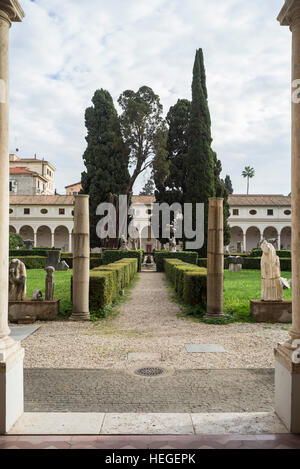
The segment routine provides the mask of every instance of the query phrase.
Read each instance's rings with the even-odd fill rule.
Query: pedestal
[[[293,363],[292,354],[293,352],[282,345],[279,345],[275,351],[275,407],[277,415],[283,422],[287,428],[291,433],[300,434],[300,429],[300,364]]]
[[[23,370],[24,351],[21,347],[19,343],[14,342],[12,339],[8,339],[5,344],[6,348],[0,352],[0,435],[6,434],[23,414],[24,410]],[[10,346],[9,345],[8,341],[11,341]]]

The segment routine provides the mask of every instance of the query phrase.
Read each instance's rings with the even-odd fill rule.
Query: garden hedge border
[[[204,311],[206,310],[207,300],[207,270],[192,264],[184,262],[179,259],[164,259],[164,269],[167,277],[175,287],[177,294],[182,298],[185,303],[193,306],[196,305],[200,305]]]
[[[140,272],[142,267],[144,252],[143,250],[131,250],[127,251],[115,250],[105,250],[102,255],[103,265],[108,265],[112,263],[116,262],[125,258],[125,259],[134,258],[138,260],[138,271]]]
[[[244,257],[243,260],[243,269],[248,270],[260,270],[261,268],[261,257]],[[283,271],[291,271],[292,267],[292,262],[291,258],[280,258],[280,263],[282,272]],[[207,259],[205,258],[200,258],[202,259],[198,259],[198,266],[201,267],[207,268]],[[228,270],[229,266],[228,260],[226,257],[224,260],[224,268]]]
[[[26,256],[22,257],[18,256],[10,256],[9,259],[10,261],[14,259],[17,259],[24,263],[25,267],[29,270],[34,269],[45,269],[46,265],[46,257],[40,256]]]
[[[190,264],[197,265],[198,257],[198,253],[196,252],[183,251],[179,252],[161,251],[156,251],[154,255],[154,259],[156,264],[157,270],[157,272],[164,272],[165,265],[164,262],[165,259],[178,259],[182,261]]]

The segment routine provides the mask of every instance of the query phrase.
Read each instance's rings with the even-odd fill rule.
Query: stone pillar
[[[23,363],[24,351],[19,344],[9,337],[10,331],[8,324],[8,269],[9,231],[9,119],[9,30],[13,21],[22,21],[24,14],[17,0],[0,0],[0,247],[0,331],[0,434],[6,434],[23,413]]]
[[[90,265],[90,245],[89,222],[89,196],[85,195],[77,195],[75,198],[74,221],[73,246],[73,312],[70,319],[76,321],[84,321],[90,319],[89,306],[89,287]]]
[[[51,248],[54,248],[55,246],[55,232],[51,232]]]
[[[292,34],[292,151],[292,267],[293,289],[293,300],[292,304],[293,318],[292,328],[290,333],[291,337],[290,341],[284,344],[279,344],[275,350],[275,408],[278,415],[283,421],[291,433],[300,433],[300,364],[295,353],[296,348],[300,349],[300,345],[296,346],[295,341],[300,341],[300,193],[299,189],[300,167],[300,4],[299,0],[286,0],[278,18],[281,25],[290,27]]]
[[[69,234],[69,252],[72,252],[72,237],[73,235],[71,231]]]
[[[37,245],[37,232],[34,232],[34,246],[36,249]]]
[[[245,254],[247,250],[247,237],[246,233],[247,232],[243,233],[243,250]]]
[[[278,237],[278,244],[277,242],[278,246],[278,250],[282,249],[281,248],[281,235],[279,232]]]
[[[223,203],[223,198],[210,198],[209,203],[208,230],[208,251],[207,274],[207,313],[206,318],[213,318],[223,316],[223,296],[224,274],[224,226]]]

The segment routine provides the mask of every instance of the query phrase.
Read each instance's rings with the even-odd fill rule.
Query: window
[[[59,215],[65,215],[65,209],[63,208],[59,208]]]
[[[9,190],[11,193],[13,188],[12,181],[9,181]]]
[[[239,216],[239,209],[233,209],[233,216]]]
[[[285,215],[290,216],[291,214],[291,210],[285,210],[284,213]]]
[[[256,210],[252,210],[248,213],[250,213],[250,215],[254,216],[255,214],[256,216],[257,212]]]
[[[274,214],[274,210],[272,209],[268,209],[267,212],[268,217],[269,216],[273,216]]]
[[[152,210],[150,209],[148,209],[147,212],[148,215],[151,215],[152,214]]]
[[[9,214],[12,214],[13,213],[13,209],[10,209],[9,212]]]
[[[30,215],[30,209],[28,208],[24,208],[24,215]]]
[[[78,195],[78,192],[73,192],[74,197],[75,196]]]
[[[41,212],[41,214],[47,214],[48,212],[48,210],[46,209],[42,209]]]

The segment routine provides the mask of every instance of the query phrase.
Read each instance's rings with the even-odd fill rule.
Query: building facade
[[[231,228],[231,241],[229,247],[229,252],[248,252],[257,247],[264,239],[269,240],[276,240],[277,249],[291,249],[291,197],[282,195],[232,195],[229,197],[230,213],[229,223]]]
[[[21,168],[37,174],[43,178],[43,183],[40,188],[41,192],[40,193],[44,195],[54,195],[54,177],[56,169],[52,164],[47,161],[35,158],[21,158],[17,155],[11,153],[9,156],[10,169],[17,168]],[[19,186],[18,193],[20,195],[27,195],[22,193],[22,186]]]
[[[48,196],[43,195],[39,196],[20,196],[14,195],[10,197],[10,233],[17,233],[25,240],[29,240],[33,241],[35,247],[54,247],[62,249],[65,252],[72,252],[72,235],[74,223],[74,197],[70,196],[60,196],[56,195]]]
[[[9,189],[10,195],[40,195],[45,193],[46,186],[48,182],[47,179],[37,173],[21,167],[19,168],[10,168],[9,183]]]
[[[81,182],[79,182],[65,187],[66,191],[66,195],[78,195],[82,188]]]

